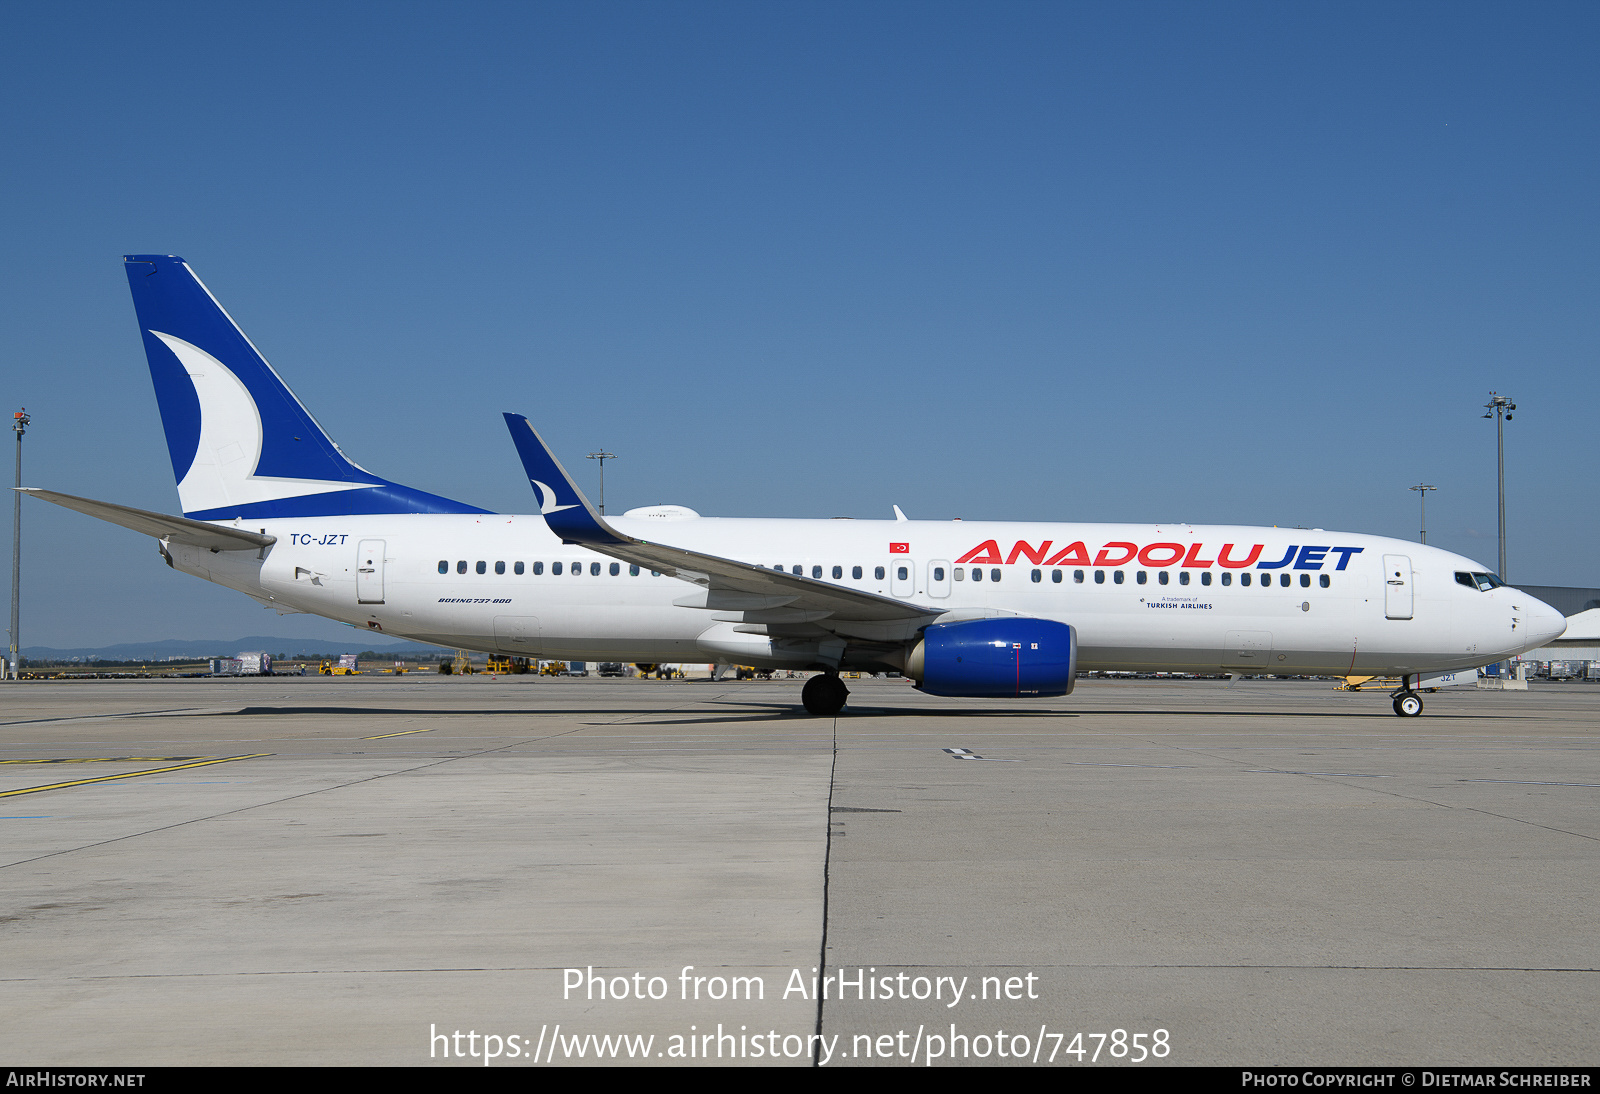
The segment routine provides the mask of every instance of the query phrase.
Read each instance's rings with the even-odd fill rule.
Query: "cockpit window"
[[[1456,583],[1472,589],[1476,589],[1477,585],[1471,573],[1457,571],[1454,576]]]
[[[1458,571],[1454,574],[1456,583],[1482,591],[1488,591],[1506,585],[1497,575],[1491,573],[1467,572]]]

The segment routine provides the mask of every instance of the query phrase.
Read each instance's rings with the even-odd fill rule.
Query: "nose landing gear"
[[[1404,676],[1402,680],[1402,687],[1392,694],[1392,703],[1394,712],[1397,716],[1408,717],[1419,716],[1423,710],[1423,703],[1421,697],[1411,689],[1412,676]]]
[[[1421,697],[1414,693],[1409,693],[1396,697],[1393,701],[1393,707],[1396,714],[1405,717],[1417,716],[1422,713],[1423,705]]]

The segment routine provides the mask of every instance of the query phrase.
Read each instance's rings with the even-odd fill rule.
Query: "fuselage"
[[[786,571],[944,611],[941,621],[1012,615],[1061,621],[1078,629],[1078,669],[1335,675],[1428,673],[1473,668],[1540,646],[1562,632],[1561,614],[1518,590],[1484,580],[1486,567],[1462,556],[1406,541],[1342,532],[1221,526],[705,518],[611,517],[620,532],[698,552]],[[394,636],[460,648],[549,658],[654,662],[715,661],[804,668],[805,658],[787,658],[758,632],[705,609],[680,605],[696,586],[557,540],[539,515],[396,514],[217,522],[278,538],[261,553],[170,547],[173,566],[246,593],[281,610],[314,613]],[[845,655],[843,667],[897,666],[899,654],[882,645]]]

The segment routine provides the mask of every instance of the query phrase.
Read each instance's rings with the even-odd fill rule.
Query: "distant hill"
[[[243,651],[265,651],[270,654],[321,658],[371,650],[403,657],[436,657],[447,651],[441,647],[411,643],[399,644],[371,632],[352,632],[350,641],[336,642],[323,639],[291,638],[258,635],[226,640],[171,640],[117,644],[103,647],[62,649],[38,646],[24,647],[20,652],[25,659],[40,661],[61,661],[73,658],[113,661],[163,661],[176,657],[189,658],[232,657]]]

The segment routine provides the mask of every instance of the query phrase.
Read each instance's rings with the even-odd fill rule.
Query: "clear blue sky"
[[[1491,388],[1513,395],[1521,408],[1508,428],[1510,578],[1521,583],[1600,585],[1596,464],[1600,11],[1594,4],[176,3],[11,4],[0,49],[10,260],[0,274],[8,344],[0,399],[30,411],[25,483],[170,512],[178,503],[119,256],[142,251],[183,254],[346,451],[384,477],[501,511],[532,508],[499,412],[525,412],[593,487],[592,449],[608,447],[607,508],[676,501],[712,515],[926,517],[1299,524],[1416,537],[1416,482],[1430,482],[1429,541],[1495,564],[1494,427],[1479,416]],[[150,540],[41,503],[26,502],[23,643],[59,646],[252,633],[338,636],[337,624],[268,614],[243,597],[166,570]]]

